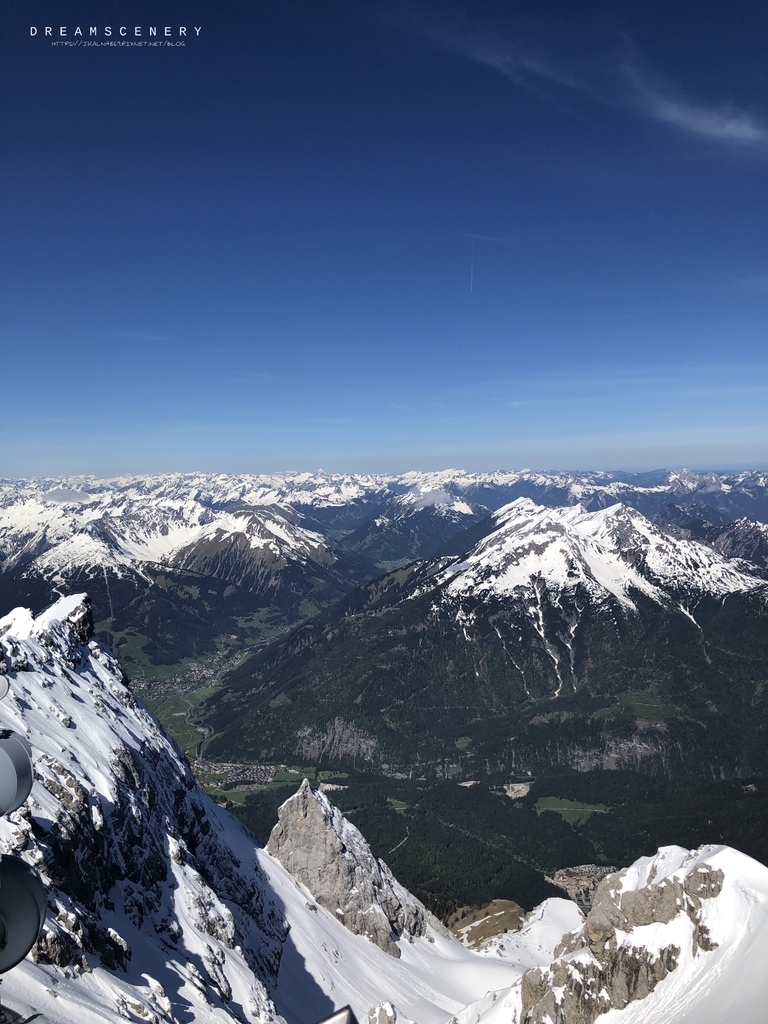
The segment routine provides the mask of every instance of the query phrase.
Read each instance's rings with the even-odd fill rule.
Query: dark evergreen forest
[[[511,801],[498,782],[484,780],[467,788],[451,781],[416,781],[367,776],[338,778],[346,788],[328,791],[328,798],[359,827],[375,854],[388,864],[398,879],[439,916],[446,918],[461,905],[482,906],[494,899],[510,899],[529,909],[548,896],[564,894],[545,881],[556,869],[589,862],[623,867],[667,844],[694,848],[705,843],[726,844],[768,864],[768,779],[671,781],[625,772],[590,772],[555,776],[535,781],[526,797]],[[279,805],[296,791],[295,785],[272,787],[249,797],[237,814],[265,842],[275,822]],[[536,810],[537,803],[553,796],[588,807],[601,806],[606,810],[584,813],[585,821],[572,825],[554,810]]]

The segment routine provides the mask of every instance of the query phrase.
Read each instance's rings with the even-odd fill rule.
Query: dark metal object
[[[0,862],[0,974],[5,973],[25,958],[38,938],[44,922],[46,909],[46,891],[37,873],[20,858],[4,856]]]
[[[17,734],[9,730],[1,730],[0,735],[0,815],[7,814],[21,806],[30,794],[33,781],[33,771],[31,757],[31,748],[27,741]]]

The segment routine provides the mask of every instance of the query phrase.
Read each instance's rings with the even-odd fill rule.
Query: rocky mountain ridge
[[[768,608],[768,583],[762,570],[742,560],[727,559],[702,543],[664,533],[634,509],[619,504],[590,513],[579,506],[552,509],[519,498],[490,517],[486,534],[466,554],[404,566],[353,592],[331,610],[239,666],[210,702],[211,722],[218,731],[210,749],[225,752],[227,744],[245,744],[255,758],[326,757],[329,763],[365,764],[390,772],[533,772],[559,765],[578,769],[624,767],[671,775],[700,770],[739,774],[762,771],[764,619]],[[237,714],[237,735],[227,723]]]
[[[598,889],[596,900],[582,925],[561,939],[548,966],[530,968],[508,991],[489,994],[454,1017],[457,1024],[592,1024],[597,1020],[610,1024],[715,1024],[729,1018],[745,1024],[759,1024],[765,988],[759,960],[768,948],[759,923],[768,919],[768,902],[758,880],[765,869],[727,847],[707,846],[693,852],[670,846],[605,879]]]
[[[661,852],[608,879],[586,923],[570,901],[549,900],[530,915],[519,932],[494,937],[485,955],[468,950],[444,932],[372,857],[358,830],[305,784],[292,800],[273,842],[284,860],[312,869],[311,849],[328,849],[327,871],[341,859],[335,886],[316,872],[310,888],[293,877],[232,818],[197,789],[182,757],[131,692],[113,655],[91,635],[92,616],[86,596],[64,598],[37,618],[20,608],[0,619],[0,655],[10,689],[0,704],[0,724],[26,737],[33,747],[35,779],[31,797],[21,808],[0,820],[0,854],[17,854],[41,874],[47,890],[47,914],[41,938],[29,957],[3,977],[3,1003],[19,1015],[55,1024],[115,1024],[128,1020],[170,1024],[191,1020],[205,1024],[312,1024],[349,1003],[361,1021],[389,1016],[405,1024],[500,1024],[565,1003],[583,1007],[578,978],[587,979],[585,944],[599,952],[612,1007],[621,1006],[622,991],[638,997],[635,963],[664,963],[648,1001],[673,991],[677,1008],[671,1016],[647,1018],[670,1024],[716,1024],[707,1011],[734,991],[741,1024],[758,1024],[764,1003],[749,977],[758,976],[768,952],[768,869],[725,848]],[[362,916],[376,905],[401,956],[395,958],[350,928],[353,898]],[[614,1024],[636,1024],[641,998],[619,1010]],[[349,910],[342,925],[333,900]],[[698,1014],[687,1020],[681,1006]]]
[[[48,913],[43,932],[30,958],[3,987],[52,1017],[87,993],[88,1020],[117,1021],[135,1015],[158,1024],[194,1013],[201,1021],[280,1020],[267,990],[276,983],[287,926],[267,890],[253,849],[244,861],[236,850],[248,843],[235,823],[223,820],[210,800],[197,788],[188,767],[152,717],[136,701],[115,658],[93,637],[90,601],[82,594],[63,600],[36,619],[20,608],[0,620],[2,660],[12,685],[0,708],[0,722],[28,739],[34,751],[35,783],[30,801],[0,823],[0,851],[20,855],[40,871],[48,887]]]
[[[261,475],[185,474],[100,479],[89,477],[0,481],[0,604],[23,602],[39,612],[60,593],[86,588],[93,598],[101,628],[129,664],[152,675],[154,666],[173,664],[214,651],[217,644],[256,643],[315,614],[386,568],[442,552],[455,555],[470,549],[483,534],[483,517],[522,496],[550,507],[580,505],[592,512],[622,502],[650,516],[667,517],[665,507],[709,507],[725,526],[740,516],[768,520],[768,484],[763,473],[719,474],[665,473],[643,474],[502,472],[481,474],[450,470],[398,475],[302,473]],[[748,539],[743,529],[739,539],[719,539],[721,551],[756,560],[764,570],[765,538]]]

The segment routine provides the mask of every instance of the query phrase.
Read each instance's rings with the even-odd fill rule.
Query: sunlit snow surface
[[[40,870],[48,886],[48,922],[78,912],[68,893],[53,886],[44,871],[43,848],[31,838],[25,815],[29,810],[43,828],[51,828],[66,815],[64,802],[79,794],[67,781],[82,787],[95,829],[100,829],[116,808],[117,790],[112,758],[116,749],[131,749],[141,757],[145,744],[162,753],[162,767],[178,776],[177,791],[161,793],[169,808],[164,843],[169,855],[169,874],[159,893],[144,894],[150,911],[141,929],[123,911],[124,883],[119,880],[109,894],[114,910],[105,910],[101,923],[119,935],[133,951],[126,971],[106,971],[91,954],[94,970],[37,965],[29,958],[3,977],[2,1004],[22,1014],[40,1012],[46,1021],[76,1024],[133,1020],[226,1022],[236,1018],[218,999],[207,1000],[199,968],[209,956],[219,958],[235,1005],[254,1011],[252,1020],[277,1021],[266,992],[239,951],[207,932],[203,918],[210,914],[225,933],[232,923],[232,909],[208,886],[190,862],[170,856],[180,845],[171,817],[175,800],[204,799],[213,828],[212,846],[223,854],[245,832],[234,819],[223,815],[204,795],[188,787],[188,771],[152,716],[136,702],[122,680],[118,663],[95,641],[80,645],[67,619],[81,617],[83,596],[65,598],[34,621],[27,611],[18,609],[0,620],[4,668],[9,669],[10,691],[0,706],[0,726],[26,736],[33,748],[35,782],[28,805],[0,821],[0,850],[22,850],[22,856]],[[172,949],[155,924],[163,918],[177,920],[183,940]],[[87,884],[89,866],[72,850],[72,867]],[[252,940],[256,947],[269,940],[254,927]],[[142,793],[137,793],[133,811],[142,815]],[[111,850],[115,861],[131,851]],[[250,856],[243,864],[255,863],[252,840]]]
[[[494,513],[497,528],[474,548],[462,563],[447,568],[438,582],[452,578],[446,593],[459,597],[469,594],[502,595],[530,587],[532,581],[540,580],[553,589],[571,589],[579,585],[598,600],[610,596],[632,609],[632,591],[662,603],[666,600],[665,590],[676,589],[720,595],[767,588],[764,580],[741,570],[740,565],[693,541],[670,538],[634,509],[619,504],[592,513],[579,505],[565,508],[545,508],[523,497]]]
[[[67,597],[36,619],[22,609],[0,619],[0,643],[11,690],[0,704],[0,726],[26,735],[33,747],[36,779],[28,806],[0,821],[0,849],[18,850],[48,881],[48,923],[78,908],[67,890],[49,884],[40,840],[31,833],[27,813],[48,828],[67,815],[57,781],[66,791],[68,775],[83,789],[94,828],[103,829],[118,800],[112,760],[115,749],[130,749],[141,759],[149,751],[161,751],[158,780],[170,873],[158,892],[147,893],[147,918],[139,929],[124,911],[125,886],[119,877],[109,894],[115,909],[104,909],[101,923],[117,932],[133,951],[126,970],[106,970],[91,952],[89,970],[39,965],[28,959],[3,977],[2,1003],[24,1016],[39,1013],[52,1024],[113,1024],[127,1020],[185,1024],[218,1024],[243,1020],[280,1023],[270,999],[289,1024],[310,1024],[349,1003],[363,1023],[369,1008],[388,1001],[396,1007],[400,1023],[511,1024],[519,1021],[519,982],[525,968],[547,965],[562,934],[579,927],[582,915],[570,901],[551,899],[531,914],[521,932],[498,936],[481,955],[442,935],[400,942],[401,957],[397,960],[343,927],[272,859],[234,818],[213,803],[193,785],[185,765],[154,719],[133,697],[111,655],[98,642],[79,643],[71,625],[83,620],[82,597]],[[646,1000],[599,1018],[605,1024],[753,1024],[763,1021],[768,957],[768,869],[727,848],[709,847],[692,854],[672,847],[639,862],[623,876],[623,887],[643,886],[654,868],[657,878],[692,871],[701,861],[725,872],[721,895],[703,903],[702,918],[718,948],[692,956],[688,919],[635,929],[626,940],[654,949],[675,941],[681,945],[680,965]],[[180,802],[192,801],[211,825],[210,843],[197,851],[208,856],[209,885],[186,856],[173,817]],[[245,891],[255,880],[272,915],[271,933],[220,892],[226,884]],[[254,956],[285,938],[276,989],[252,972],[245,947],[252,943]],[[216,996],[198,969],[217,957],[232,996],[228,1002]],[[180,940],[172,945],[157,924],[161,916],[179,922]],[[135,809],[149,818],[151,811],[137,791]],[[291,925],[286,938],[282,921]]]
[[[679,966],[644,1000],[619,1011],[610,1011],[599,1019],[602,1024],[762,1024],[768,1019],[768,868],[730,848],[713,846],[691,853],[673,847],[661,851],[665,859],[660,875],[681,875],[703,863],[724,872],[725,882],[720,897],[702,902],[701,919],[718,948],[695,957],[691,955],[690,935],[681,929]],[[648,926],[633,933],[649,947],[675,940],[669,933],[663,936],[659,932],[663,926]],[[648,858],[635,864],[636,878],[628,873],[625,885],[640,882],[653,859]]]
[[[307,971],[339,1006],[349,1002],[361,1021],[365,1021],[368,1009],[386,1000],[395,1005],[399,1019],[415,1020],[419,1024],[441,1024],[482,994],[512,985],[528,966],[549,964],[557,941],[583,920],[576,906],[568,900],[552,899],[538,911],[545,918],[544,927],[532,927],[520,935],[507,936],[484,955],[470,950],[455,940],[431,931],[429,937],[398,942],[402,957],[396,960],[362,937],[351,934],[320,907],[308,914],[306,905],[315,906],[309,893],[282,870],[274,859],[262,852],[260,862],[274,890],[286,907],[292,925],[275,1002],[291,1024],[309,1024],[318,1019],[324,1002],[307,979]]]
[[[639,889],[651,882],[660,883],[664,878],[682,879],[702,865],[724,873],[724,885],[718,897],[701,900],[701,921],[718,948],[693,954],[693,923],[682,911],[668,923],[645,925],[619,935],[624,946],[656,952],[673,944],[679,948],[678,966],[645,998],[631,1003],[622,1010],[611,1010],[597,1018],[598,1024],[765,1024],[768,995],[768,867],[732,849],[720,846],[705,846],[694,852],[677,847],[664,847],[656,856],[639,859],[625,874],[620,891]],[[456,1015],[458,1024],[521,1024],[522,1010],[519,985],[487,995]]]
[[[559,934],[575,926],[580,916],[574,904],[560,900],[550,901],[547,931],[522,937],[485,957],[440,934],[401,943],[402,957],[397,960],[346,929],[312,899],[230,814],[218,807],[196,788],[185,791],[187,769],[155,720],[136,700],[123,682],[117,661],[95,641],[82,646],[73,634],[72,622],[82,618],[83,597],[66,597],[36,619],[21,608],[0,619],[0,637],[11,684],[11,691],[0,705],[0,726],[27,736],[32,746],[37,777],[28,808],[48,828],[64,814],[59,796],[42,783],[73,777],[84,788],[95,823],[112,813],[117,791],[111,762],[115,749],[129,748],[140,754],[147,745],[162,750],[167,764],[176,764],[182,796],[200,801],[213,828],[220,860],[233,853],[245,872],[257,860],[263,870],[266,899],[289,924],[276,991],[269,993],[290,1024],[310,1024],[349,1002],[363,1022],[369,1008],[389,1000],[397,1007],[401,1020],[438,1024],[487,991],[510,985],[527,965],[547,963]],[[240,952],[206,932],[200,909],[229,925],[230,907],[189,864],[172,859],[180,843],[169,821],[166,842],[171,872],[151,920],[171,914],[182,927],[182,943],[171,949],[149,921],[139,930],[122,911],[122,883],[109,894],[116,909],[105,912],[103,922],[125,939],[133,954],[125,972],[98,967],[86,972],[34,964],[29,958],[4,977],[3,1002],[21,1013],[43,1012],[45,1020],[62,1024],[91,1024],[129,1019],[217,1022],[241,1019],[223,1005],[209,1002],[196,965],[213,953],[221,958],[235,1007],[252,1008],[250,1020],[274,1020],[262,981],[254,977]],[[21,811],[0,820],[0,849],[18,848],[29,830]],[[72,907],[67,893],[51,886],[49,878],[49,916]],[[42,870],[41,850],[36,842],[28,842],[21,855]],[[180,796],[168,792],[169,807]],[[130,1017],[130,1003],[141,1010]]]

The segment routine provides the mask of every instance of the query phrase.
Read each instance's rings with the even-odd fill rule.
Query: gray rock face
[[[324,756],[330,758],[360,758],[364,761],[374,763],[380,759],[379,743],[376,738],[342,716],[338,716],[321,726],[305,726],[299,729],[296,734],[297,752],[304,761],[314,762]]]
[[[627,871],[611,875],[600,883],[592,907],[581,930],[566,937],[556,951],[556,958],[550,966],[527,971],[522,978],[522,1024],[593,1024],[597,1017],[611,1009],[621,1009],[631,1002],[645,998],[678,965],[681,949],[671,943],[654,952],[631,941],[632,929],[655,923],[667,924],[680,914],[686,915],[691,923],[692,954],[716,948],[700,918],[701,901],[720,895],[724,879],[722,871],[700,864],[683,878],[667,877],[656,883],[652,873],[646,885],[638,889],[621,891],[621,881]]]
[[[425,936],[428,917],[431,925],[436,923],[421,904],[397,882],[384,862],[374,857],[361,833],[319,792],[313,791],[305,778],[296,794],[280,807],[278,821],[271,833],[266,849],[299,881],[307,887],[318,904],[330,912],[353,933],[364,936],[391,955],[400,957],[395,939]]]
[[[368,1013],[367,1024],[396,1024],[397,1020],[397,1013],[395,1008],[392,1003],[387,1002],[370,1009]]]

